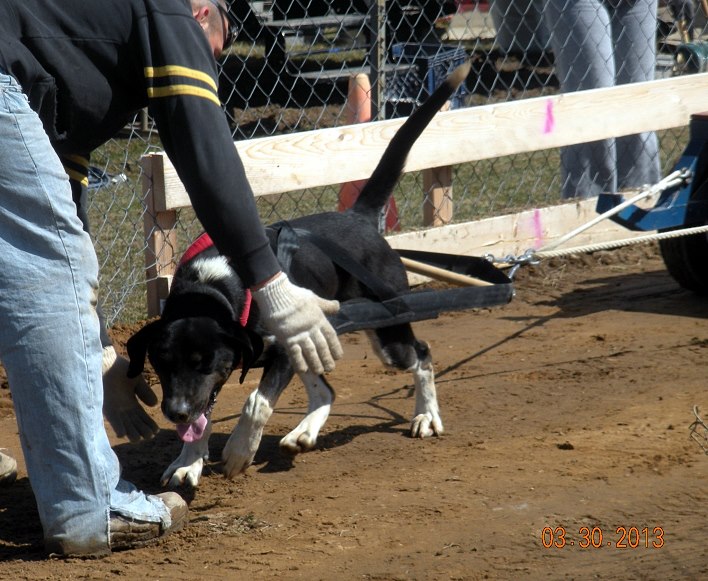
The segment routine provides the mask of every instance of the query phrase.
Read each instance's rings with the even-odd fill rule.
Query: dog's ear
[[[242,384],[247,373],[263,352],[263,342],[260,336],[249,329],[242,326],[238,323],[233,324],[231,337],[233,344],[234,350],[241,353],[241,361],[235,360],[232,367],[236,368],[240,362],[242,370],[239,380]]]
[[[148,347],[153,338],[163,325],[162,320],[158,320],[149,323],[127,340],[126,347],[129,359],[129,367],[126,375],[131,379],[143,373]]]

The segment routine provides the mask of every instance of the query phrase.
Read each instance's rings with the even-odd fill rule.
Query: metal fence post
[[[370,8],[372,14],[370,19],[373,35],[369,56],[369,62],[371,70],[372,94],[372,118],[376,120],[382,120],[384,117],[385,99],[385,90],[386,82],[385,75],[386,53],[386,0],[377,0]]]

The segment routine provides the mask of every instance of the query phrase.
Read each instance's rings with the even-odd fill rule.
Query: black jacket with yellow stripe
[[[221,252],[230,257],[244,281],[250,285],[266,279],[279,270],[256,211],[255,201],[218,98],[216,63],[204,32],[192,15],[189,0],[3,0],[0,4],[0,68],[16,77],[43,123],[56,152],[65,160],[69,175],[79,181],[85,178],[90,152],[117,134],[146,105],[155,122],[164,148],[184,184],[198,218]]]

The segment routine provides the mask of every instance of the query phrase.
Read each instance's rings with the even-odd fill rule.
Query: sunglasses
[[[222,17],[223,33],[224,42],[223,43],[223,49],[225,50],[235,43],[240,29],[240,25],[236,18],[231,14],[229,10],[225,8],[216,0],[209,0],[219,11]],[[224,23],[224,18],[228,24]]]

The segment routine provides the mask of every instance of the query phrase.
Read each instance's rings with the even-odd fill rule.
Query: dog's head
[[[202,435],[219,391],[239,364],[242,370],[240,382],[259,357],[263,349],[263,342],[259,335],[242,326],[234,318],[232,310],[209,297],[196,295],[180,297],[178,306],[172,301],[159,320],[149,323],[128,340],[127,349],[130,361],[128,375],[133,378],[143,372],[146,356],[159,378],[163,392],[161,408],[166,418],[176,424],[178,433],[184,441],[198,440]]]

